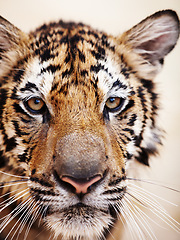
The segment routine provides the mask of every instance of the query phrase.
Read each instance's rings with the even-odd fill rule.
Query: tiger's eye
[[[106,104],[105,104],[108,109],[110,110],[114,110],[118,108],[121,104],[121,98],[117,97],[111,97],[107,99]]]
[[[27,101],[27,105],[30,109],[31,110],[35,112],[38,112],[43,109],[43,108],[45,104],[43,100],[39,98],[34,97],[32,98]]]

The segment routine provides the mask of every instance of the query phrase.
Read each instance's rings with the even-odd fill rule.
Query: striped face
[[[138,161],[145,165],[149,164],[148,160],[149,154],[154,154],[160,141],[161,133],[156,123],[157,107],[157,95],[152,81],[162,64],[164,56],[174,47],[179,33],[177,16],[171,11],[164,11],[151,16],[127,32],[116,38],[94,30],[82,24],[68,23],[61,22],[44,25],[27,36],[4,19],[0,19],[0,32],[2,36],[0,48],[2,48],[0,80],[1,85],[0,92],[0,137],[1,171],[6,172],[1,174],[1,180],[5,182],[15,180],[11,174],[18,176],[23,183],[23,188],[18,190],[17,185],[13,185],[9,188],[4,187],[2,193],[10,192],[11,197],[15,191],[15,198],[22,208],[14,207],[19,210],[20,219],[23,223],[19,228],[24,240],[23,224],[34,223],[38,218],[51,230],[55,238],[60,236],[64,239],[100,239],[108,233],[122,210],[128,187],[127,168],[129,162]],[[2,222],[1,227],[2,231],[11,236],[7,224]],[[13,230],[14,235],[21,239],[19,234]],[[17,217],[12,212],[13,220]]]

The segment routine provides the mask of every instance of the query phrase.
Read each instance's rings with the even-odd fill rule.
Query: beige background
[[[82,0],[32,0],[28,1],[22,0],[0,0],[0,14],[7,19],[26,32],[34,28],[45,21],[60,19],[68,20],[81,21],[91,25],[94,27],[112,34],[117,34],[122,32],[156,11],[164,9],[175,9],[180,17],[180,0],[93,0],[88,1]],[[152,167],[146,171],[146,176],[144,172],[142,177],[152,179],[164,184],[180,190],[180,40],[174,51],[169,54],[166,59],[164,69],[158,76],[156,80],[159,82],[159,88],[162,95],[162,113],[160,119],[160,123],[165,129],[167,133],[163,148],[159,157],[152,161]],[[155,186],[149,188],[155,193],[175,203],[180,205],[180,193],[176,193],[172,191]],[[176,240],[180,239],[180,235],[170,230],[167,231],[154,225],[155,231],[159,239],[168,240]],[[169,206],[166,206],[173,217],[180,221],[180,207]],[[129,240],[129,236],[124,236],[124,240]]]

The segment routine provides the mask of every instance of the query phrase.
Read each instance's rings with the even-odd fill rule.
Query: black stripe
[[[52,187],[52,184],[49,183],[43,180],[41,180],[36,177],[32,177],[29,179],[33,182],[35,182],[39,183],[44,186],[48,187]]]
[[[0,117],[1,119],[2,115],[4,109],[4,105],[6,104],[7,94],[8,96],[8,91],[7,90],[2,88],[1,90],[0,88]]]
[[[17,134],[20,138],[22,135],[29,135],[29,133],[25,132],[20,130],[19,126],[18,121],[13,120],[12,122],[15,129],[16,136]]]
[[[104,66],[99,63],[100,64],[95,65],[91,65],[91,66],[90,70],[96,73],[100,72],[99,71],[104,69]]]
[[[74,67],[72,62],[71,65],[70,69],[66,69],[63,73],[62,71],[62,79],[69,76],[70,74],[71,76],[72,71],[73,73]]]
[[[55,72],[60,70],[61,68],[61,66],[59,65],[55,65],[51,64],[46,68],[41,69],[41,74],[45,72],[48,72],[55,73]]]
[[[127,89],[127,86],[121,83],[121,82],[118,78],[113,84],[111,89],[117,87],[119,88],[117,89],[124,88],[122,89]]]
[[[134,126],[134,124],[137,118],[137,115],[136,114],[132,114],[132,115],[129,120],[127,124],[127,125],[132,126]]]
[[[3,155],[3,151],[0,151],[0,168],[5,167],[7,164],[9,160],[8,158]]]
[[[146,100],[144,90],[144,88],[140,87],[138,89],[138,96],[141,100],[141,102],[143,109],[144,113],[146,113],[148,111],[146,107]]]
[[[85,63],[85,56],[83,52],[78,49],[79,57],[80,61],[84,63]]]
[[[24,88],[21,88],[20,91],[23,92],[29,90],[27,91],[32,91],[32,89],[35,89],[36,91],[40,91],[39,90],[35,84],[30,82],[27,82]]]
[[[19,69],[21,70],[16,71],[15,76],[14,74],[13,81],[16,82],[20,82],[20,81],[22,78],[25,72],[24,69]]]
[[[43,190],[35,188],[30,188],[31,192],[32,190],[33,192],[39,194],[37,195],[42,195],[40,194],[45,195],[54,196],[58,196],[60,195],[56,194],[52,191]]]
[[[66,64],[70,61],[71,57],[69,51],[65,59],[65,62]]]
[[[16,139],[13,137],[9,139],[6,139],[4,143],[6,146],[6,151],[5,149],[6,152],[10,151],[16,147],[17,146]]]
[[[23,114],[24,115],[29,117],[29,118],[34,120],[34,118],[29,115],[27,115],[27,113],[21,108],[19,104],[15,103],[14,102],[13,106],[16,112],[19,113]]]
[[[134,130],[133,130],[129,128],[125,128],[121,130],[124,130],[122,131],[128,132],[132,135],[134,135]]]
[[[126,180],[126,176],[123,176],[119,178],[110,182],[108,185],[110,186],[114,186],[121,182],[121,181]]]
[[[103,195],[116,193],[120,193],[120,192],[124,191],[125,188],[124,187],[122,188],[116,188],[111,190],[107,190],[103,192]]]
[[[102,45],[106,45],[104,46],[109,49],[114,52],[115,52],[115,46],[111,46],[111,45],[108,40],[107,36],[103,34],[101,38],[101,41]]]
[[[124,78],[129,79],[130,72],[128,68],[124,67],[121,69],[121,73],[126,77]]]
[[[133,107],[134,105],[134,101],[132,98],[131,101],[130,99],[128,103],[125,107],[120,113],[121,114],[125,112],[129,109]]]
[[[46,48],[41,54],[40,52],[40,57],[42,62],[46,61],[50,59],[54,59],[55,55],[53,54],[52,54],[51,50]],[[49,44],[50,43],[45,44],[48,46]]]
[[[28,154],[27,152],[29,151],[26,149],[23,154],[19,154],[18,156],[19,162],[26,162]]]

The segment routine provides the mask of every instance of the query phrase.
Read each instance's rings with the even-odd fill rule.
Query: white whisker
[[[179,224],[176,220],[172,218],[162,206],[155,200],[151,197],[147,198],[143,193],[140,193],[135,191],[133,192],[137,195],[135,197],[127,191],[127,194],[131,196],[135,201],[135,202],[148,209],[149,210],[160,219],[169,226],[173,229],[178,232],[180,232],[180,230],[178,226]],[[130,187],[129,190],[133,191],[132,187],[131,189]]]
[[[168,200],[161,197],[149,191],[148,190],[137,185],[132,183],[128,183],[128,187],[133,186],[135,188],[140,190],[141,192],[142,190],[142,193],[147,195],[148,196],[152,196],[165,202],[167,202],[167,203],[177,207],[177,204],[175,204],[169,201]]]
[[[25,191],[29,189],[27,188],[23,189],[23,190],[19,192],[14,195],[13,195],[10,197],[9,197],[0,203],[0,207],[1,207],[5,205],[6,204],[8,203],[6,202],[10,202],[10,200],[15,198],[19,195],[23,193]],[[6,195],[6,196],[9,195],[10,195],[10,193],[9,191]],[[16,191],[19,191],[19,189],[16,189]],[[1,208],[0,208],[0,212],[1,212]]]
[[[24,188],[23,186],[22,188],[18,188],[9,192],[6,193],[0,196],[0,198],[2,198],[6,197],[6,196],[18,191],[22,189],[23,188]],[[0,206],[2,204],[1,202]],[[27,188],[26,187],[26,189],[27,189]]]
[[[135,205],[133,204],[132,203],[127,197],[126,195],[125,198],[126,200],[130,206],[130,211],[131,209],[132,214],[134,214],[134,217],[135,215],[138,221],[138,225],[143,227],[143,228],[150,238],[150,239],[154,240],[152,239],[157,239],[152,230],[150,227],[150,226],[145,218],[145,215],[140,213],[142,212],[138,210],[140,209]],[[142,222],[141,220],[142,218]]]
[[[29,209],[31,205],[31,204],[28,203],[30,201],[27,201],[27,205],[27,209],[26,208],[24,212],[23,211],[21,215],[13,226],[4,240],[8,240],[8,238],[11,233],[11,231],[12,233],[15,227],[16,227],[19,222],[20,222],[19,225],[16,229],[14,233],[11,238],[11,240],[13,239],[16,233],[21,225],[21,224],[20,220],[21,222],[22,217],[23,219],[24,214],[26,214],[26,210]]]
[[[5,185],[0,186],[0,188],[4,188],[8,187],[15,186],[27,183],[27,181],[22,181],[17,183]]]
[[[122,223],[124,227],[124,228],[128,233],[128,230],[131,236],[131,239],[133,239],[133,235],[132,232],[133,234],[133,229],[130,223],[129,222],[128,218],[126,218],[125,214],[125,210],[124,210],[125,208],[123,203],[124,201],[122,200],[121,204],[118,206],[120,210],[120,214],[118,214],[118,216]]]
[[[40,214],[41,210],[41,207],[39,210],[40,204],[39,203],[41,202],[37,201],[35,204],[34,208],[36,208],[31,216],[31,218],[30,222],[29,222],[25,233],[24,240],[26,240],[30,230],[34,222],[36,221]]]
[[[128,177],[125,179],[132,181],[130,180],[135,181],[137,181],[150,184],[155,185],[160,187],[165,188],[172,191],[180,193],[180,191],[176,189],[172,188],[162,184],[163,183],[159,183],[156,181],[148,180],[144,179],[140,179]]]
[[[124,206],[122,211],[121,213],[125,222],[127,229],[129,232],[132,240],[136,240],[136,235],[138,235],[137,231],[136,233],[137,230],[134,225],[132,220],[129,216],[129,212],[128,208],[126,204],[123,204],[123,206]]]
[[[29,194],[29,190],[28,192],[27,189],[24,190],[16,194],[14,198],[14,196],[12,196],[10,201],[5,204],[4,205],[1,209],[0,207],[0,212],[1,212],[10,205],[12,204],[26,195]],[[22,195],[23,192],[24,192],[26,193]],[[20,197],[17,197],[18,196]]]
[[[4,172],[0,170],[0,173],[13,177],[22,178],[29,179],[29,177],[23,176],[15,175],[8,173]]]
[[[0,234],[10,222],[21,212],[28,206],[28,202],[31,200],[29,195],[27,198],[27,199],[20,203],[12,212],[8,214],[4,220],[0,225]],[[14,215],[13,213],[14,211]]]
[[[133,232],[132,233],[134,237],[134,234],[137,238],[134,238],[136,239],[138,238],[139,240],[144,239],[144,237],[142,232],[135,217],[133,216],[136,214],[133,214],[131,209],[128,204],[128,202],[124,200],[123,206],[124,204],[125,209],[124,214],[125,212],[125,217],[129,220],[130,224],[133,228]]]
[[[20,228],[18,232],[17,238],[16,239],[18,240],[19,238],[19,236],[25,227],[27,223],[30,218],[33,211],[33,209],[36,204],[35,200],[32,200],[31,205],[28,206],[29,209],[26,211],[25,215],[22,220],[22,222],[20,226]],[[14,236],[16,234],[15,232]],[[16,231],[17,233],[17,230]]]
[[[48,205],[46,205],[44,209],[42,207],[42,211],[38,224],[39,227],[42,220],[42,218],[46,213],[46,212],[49,206],[49,202]]]

